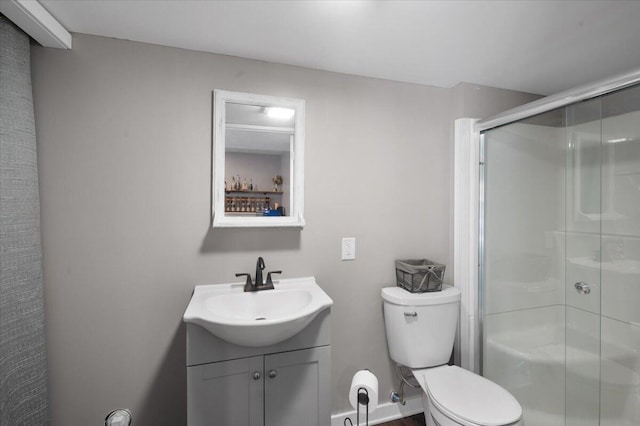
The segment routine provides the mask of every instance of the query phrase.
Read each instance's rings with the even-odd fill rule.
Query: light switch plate
[[[342,237],[342,255],[341,260],[355,260],[356,256],[356,237]]]

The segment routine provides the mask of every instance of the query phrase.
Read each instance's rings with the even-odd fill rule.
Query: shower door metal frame
[[[485,248],[484,244],[485,216],[485,179],[486,175],[484,167],[485,155],[484,132],[502,126],[527,118],[589,99],[604,95],[640,83],[640,68],[619,75],[555,94],[504,112],[495,116],[480,120],[467,120],[467,126],[473,127],[469,130],[472,139],[470,147],[477,147],[479,151],[477,155],[479,159],[477,174],[472,169],[471,173],[476,174],[479,184],[477,192],[473,193],[475,188],[470,185],[468,194],[456,194],[456,197],[465,196],[471,203],[472,209],[471,216],[475,215],[477,233],[476,238],[470,238],[464,235],[454,237],[454,245],[462,246],[462,250],[477,250],[477,257],[478,263],[474,265],[457,265],[456,270],[471,268],[476,269],[477,275],[471,278],[471,282],[462,286],[464,298],[477,300],[475,324],[476,335],[460,335],[460,340],[468,340],[463,344],[472,347],[474,362],[470,367],[481,374],[483,369],[482,360],[484,329],[483,317],[484,311],[483,296],[485,287],[484,276],[484,256]],[[465,223],[459,223],[456,214],[454,226],[465,228]],[[474,243],[478,243],[475,248],[468,246]],[[458,168],[458,159],[454,159]],[[465,290],[471,294],[464,295]],[[460,137],[456,133],[456,140]]]
[[[572,104],[596,97],[640,83],[640,68],[632,71],[593,83],[581,86],[549,96],[540,99],[506,111],[495,116],[477,121],[474,130],[479,133],[517,121]]]
[[[478,171],[479,183],[478,206],[478,269],[477,283],[478,282],[477,292],[478,308],[477,306],[478,323],[477,325],[478,335],[475,339],[477,343],[477,358],[475,361],[478,373],[483,376],[483,361],[484,357],[483,353],[484,345],[484,312],[485,274],[485,225],[486,207],[485,203],[486,189],[485,183],[486,177],[485,158],[486,160],[486,150],[484,133],[477,131],[479,152],[478,156],[479,160]]]

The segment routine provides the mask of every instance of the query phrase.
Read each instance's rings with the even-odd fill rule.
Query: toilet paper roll
[[[363,387],[368,392],[369,402],[369,412],[373,411],[377,408],[378,402],[378,381],[375,375],[370,370],[358,370],[353,377],[349,393],[349,400],[353,408],[357,410],[358,402],[358,390]],[[364,407],[361,404],[361,411]]]

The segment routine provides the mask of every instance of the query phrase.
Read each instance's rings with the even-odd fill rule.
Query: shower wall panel
[[[500,296],[485,298],[485,314],[490,314],[564,304],[564,164],[563,129],[519,123],[497,129],[486,137],[486,224],[485,259],[486,293]]]

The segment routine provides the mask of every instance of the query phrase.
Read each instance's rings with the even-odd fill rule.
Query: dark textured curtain
[[[36,142],[30,64],[30,41],[28,36],[0,14],[0,426],[43,425],[48,423],[46,354],[45,345],[39,193]]]

